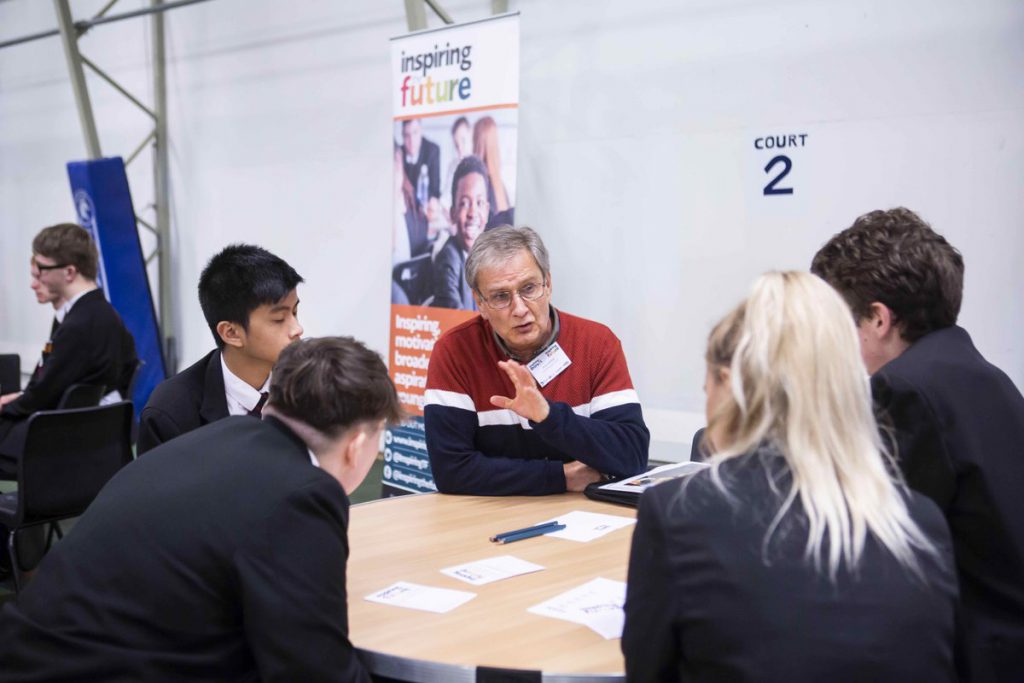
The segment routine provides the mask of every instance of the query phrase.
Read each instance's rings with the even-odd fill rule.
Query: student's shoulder
[[[720,463],[716,470],[709,467],[687,476],[671,480],[655,486],[643,492],[642,499],[650,498],[649,504],[667,517],[681,523],[685,521],[702,525],[731,525],[739,512],[745,508],[756,510],[758,516],[773,507],[769,503],[772,498],[768,489],[766,470],[776,471],[777,467],[763,461],[761,454],[744,454]]]
[[[206,375],[211,363],[219,362],[219,352],[214,350],[184,370],[158,384],[152,393],[146,407],[160,408],[165,411],[172,412],[175,405],[183,401],[190,401],[201,400],[205,387]]]
[[[102,290],[97,289],[86,293],[71,307],[58,329],[58,334],[62,333],[91,331],[97,328],[101,329],[115,320],[120,320],[116,311],[103,295]]]

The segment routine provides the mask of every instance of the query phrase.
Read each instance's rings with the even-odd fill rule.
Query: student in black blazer
[[[259,414],[269,386],[271,371],[282,349],[301,336],[303,329],[299,323],[297,285],[302,282],[301,276],[282,259],[257,246],[237,244],[229,246],[213,257],[202,272],[199,283],[199,299],[205,317],[217,344],[216,349],[185,370],[157,386],[140,415],[137,452],[141,454],[177,436],[230,415]]]
[[[348,498],[374,461],[385,421],[400,419],[400,407],[381,357],[348,337],[298,341],[280,355],[262,420],[234,416],[179,437],[125,467],[109,483],[67,536],[54,546],[25,590],[0,613],[0,676],[6,683],[49,680],[86,681],[370,681],[348,638],[346,590]]]
[[[868,213],[830,240],[815,256],[811,269],[833,284],[851,305],[859,328],[862,351],[882,424],[892,436],[899,464],[910,487],[933,499],[943,511],[951,529],[961,589],[961,607],[957,662],[962,679],[973,681],[1024,681],[1024,398],[1006,374],[984,359],[966,331],[956,325],[962,298],[964,265],[961,254],[911,210],[899,208]]]
[[[828,285],[810,274],[791,272],[762,275],[749,298],[714,328],[708,345],[707,408],[711,469],[649,489],[641,498],[630,558],[622,644],[629,681],[955,681],[953,650],[956,581],[949,532],[933,502],[906,489],[887,468],[848,308]]]
[[[56,313],[49,339],[45,345],[38,365],[23,392],[0,396],[0,478],[15,478],[29,416],[34,412],[56,408],[65,390],[73,384],[91,384],[125,395],[137,362],[134,341],[115,310],[97,287],[98,253],[89,233],[77,224],[60,224],[43,229],[34,239],[31,265],[32,287],[39,303],[52,305]]]

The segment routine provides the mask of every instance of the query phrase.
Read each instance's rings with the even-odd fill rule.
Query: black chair
[[[696,462],[703,462],[707,460],[710,455],[707,450],[707,444],[704,443],[704,436],[706,428],[702,427],[696,431],[693,437],[690,456],[690,460]]]
[[[126,388],[123,392],[123,399],[128,401],[132,400],[136,386],[139,380],[143,366],[146,364],[145,360],[141,358],[137,359],[128,382]]]
[[[0,354],[0,395],[17,392],[21,390],[20,358],[18,354]]]
[[[49,524],[49,532],[45,546],[49,547],[53,535],[62,536],[58,521],[80,516],[111,477],[133,458],[130,439],[134,406],[130,402],[122,401],[111,405],[67,410],[41,411],[30,415],[24,450],[19,465],[17,491],[0,495],[0,525],[8,531],[8,552],[16,591],[21,589],[20,572],[27,570],[19,555],[16,541],[17,531]]]
[[[65,390],[57,406],[58,410],[92,407],[98,406],[105,392],[105,387],[101,385],[79,384],[73,384]]]

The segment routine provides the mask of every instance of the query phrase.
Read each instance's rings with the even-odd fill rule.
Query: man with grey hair
[[[426,440],[435,482],[440,492],[485,495],[537,495],[581,490],[606,475],[621,477],[642,473],[647,464],[649,435],[618,338],[603,325],[556,310],[550,303],[552,282],[547,250],[538,234],[529,228],[503,226],[483,233],[475,240],[466,262],[466,279],[481,314],[446,332],[435,345],[428,370],[425,415]]]

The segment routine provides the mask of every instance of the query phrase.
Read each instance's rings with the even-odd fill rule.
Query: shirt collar
[[[86,294],[94,290],[90,290],[92,289],[81,292],[68,301],[55,312],[55,317],[58,323],[63,323],[64,319],[73,306]]]
[[[224,382],[226,399],[229,415],[246,415],[256,406],[260,399],[261,393],[269,390],[270,375],[259,391],[255,389],[234,374],[227,365],[222,352],[220,359]]]
[[[307,449],[312,463],[315,467],[320,468],[320,463],[317,457],[311,449]]]
[[[552,324],[552,330],[547,340],[528,358],[521,358],[509,349],[502,338],[495,332],[493,327],[491,327],[492,334],[498,346],[508,357],[521,363],[528,362],[539,355],[545,350],[557,341],[560,330],[560,325],[558,313],[554,306],[550,306],[550,317]]]

